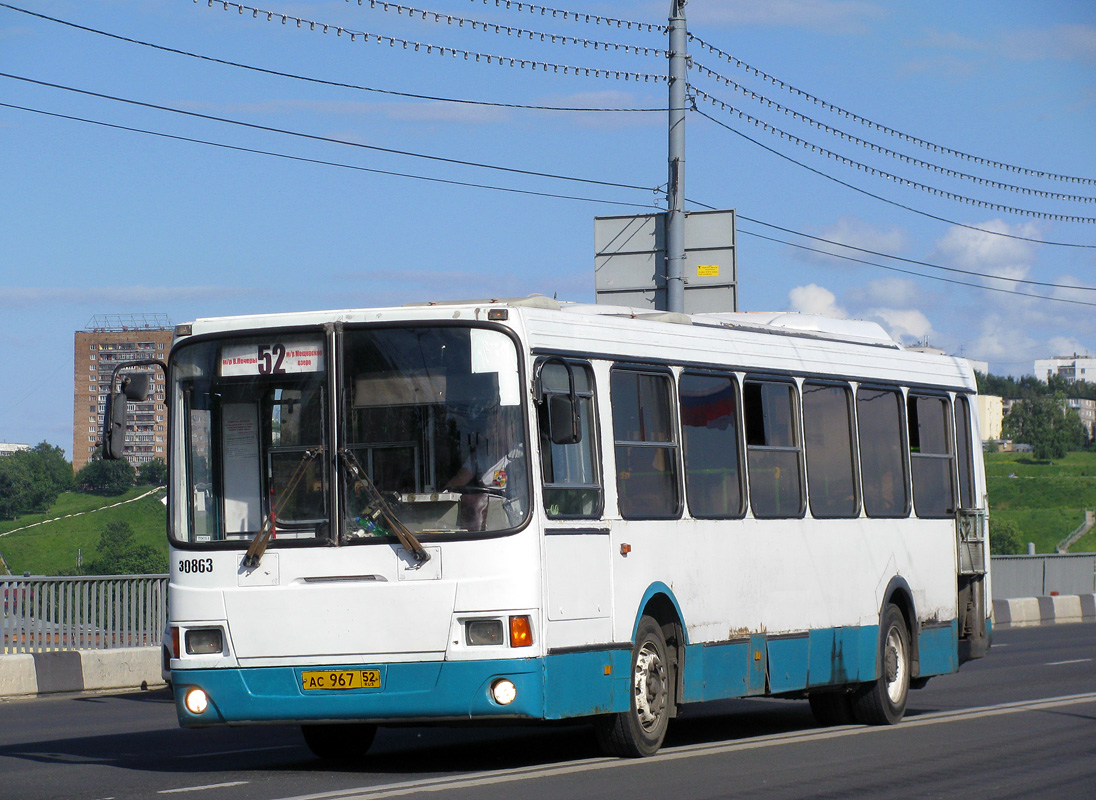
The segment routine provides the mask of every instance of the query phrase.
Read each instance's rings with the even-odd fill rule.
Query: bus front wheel
[[[888,604],[882,618],[880,645],[882,649],[881,658],[881,673],[876,680],[859,688],[853,695],[852,702],[854,715],[859,723],[875,725],[892,725],[900,721],[904,715],[911,683],[910,664],[910,637],[903,614],[894,604]]]
[[[357,761],[366,754],[373,742],[377,729],[376,725],[364,723],[342,723],[338,724],[307,724],[300,727],[307,745],[314,755],[324,760],[347,763]]]
[[[631,660],[631,686],[629,710],[601,718],[595,724],[599,745],[605,754],[626,757],[643,757],[653,755],[662,745],[673,708],[675,679],[673,668],[668,657],[666,639],[660,626],[652,617],[644,616],[640,621]]]

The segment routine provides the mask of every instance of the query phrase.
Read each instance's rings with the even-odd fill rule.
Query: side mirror
[[[574,369],[564,358],[553,356],[546,359],[541,363],[537,373],[535,390],[538,403],[546,405],[548,429],[548,437],[553,444],[562,445],[574,444],[580,442],[582,437],[579,400],[576,389]],[[546,390],[544,383],[544,371],[550,364],[558,364],[566,371],[568,382],[568,392],[564,394]]]
[[[126,425],[127,395],[123,390],[110,396],[108,400],[104,415],[103,458],[107,460],[118,460],[124,457]]]
[[[143,402],[147,400],[150,392],[149,373],[138,373],[123,377],[121,384],[121,390],[124,394],[126,399],[136,402]]]
[[[553,444],[563,445],[574,444],[581,441],[581,429],[577,402],[574,396],[551,394],[548,399],[549,437]]]

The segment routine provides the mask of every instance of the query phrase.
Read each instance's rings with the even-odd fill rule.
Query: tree
[[[72,466],[64,457],[64,451],[43,441],[33,448],[18,451],[0,460],[0,518],[14,518],[22,514],[47,511],[61,492],[69,490],[72,485]]]
[[[1053,397],[1033,398],[1016,403],[1003,422],[1003,434],[1018,442],[1032,445],[1035,458],[1045,460],[1064,457],[1069,450],[1082,449],[1084,442],[1084,429],[1076,410],[1064,408],[1065,398],[1060,394]]]
[[[88,564],[87,575],[113,575],[154,574],[168,572],[167,556],[149,545],[137,543],[135,535],[130,525],[122,520],[107,523],[100,535],[97,557]]]
[[[1020,532],[1014,524],[991,516],[990,521],[990,542],[992,555],[1010,555],[1023,554],[1026,550]]]
[[[96,457],[82,468],[76,475],[75,481],[79,491],[107,496],[114,496],[124,493],[134,485],[135,471],[129,463],[123,460],[106,460]]]
[[[167,484],[168,470],[166,463],[161,459],[155,459],[144,463],[137,469],[137,482],[141,485],[163,486]]]

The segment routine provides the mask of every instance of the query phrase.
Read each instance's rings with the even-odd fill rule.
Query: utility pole
[[[666,311],[684,312],[685,223],[684,198],[685,128],[687,69],[687,32],[684,10],[687,0],[672,0],[669,22],[669,93],[668,168],[665,256]]]

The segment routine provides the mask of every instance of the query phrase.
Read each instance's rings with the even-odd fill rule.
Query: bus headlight
[[[495,702],[503,706],[508,705],[516,699],[516,687],[513,682],[508,679],[503,678],[495,681],[491,686],[491,694]]]
[[[478,619],[467,621],[465,625],[466,645],[498,645],[505,644],[503,622],[498,619]]]
[[[192,714],[199,715],[205,712],[209,705],[209,701],[208,696],[204,690],[200,688],[194,687],[187,691],[184,700],[184,705]]]
[[[223,637],[220,629],[212,628],[210,629],[194,629],[185,631],[185,643],[186,653],[191,655],[202,654],[221,654],[223,650]]]

